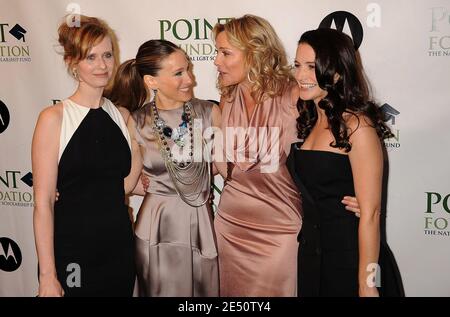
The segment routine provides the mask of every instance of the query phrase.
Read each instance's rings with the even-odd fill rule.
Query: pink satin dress
[[[297,295],[297,253],[298,247],[297,236],[301,227],[301,203],[298,192],[285,164],[290,148],[290,144],[297,141],[296,120],[298,113],[295,105],[291,100],[291,92],[294,84],[291,84],[281,96],[270,99],[256,106],[252,116],[248,118],[241,85],[237,86],[234,101],[224,104],[222,112],[222,126],[224,154],[225,162],[215,162],[219,171],[226,179],[214,223],[217,240],[219,258],[220,296],[283,296],[288,297]],[[241,127],[246,133],[245,142],[239,142],[226,128]]]

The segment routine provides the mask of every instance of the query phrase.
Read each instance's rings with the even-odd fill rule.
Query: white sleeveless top
[[[84,106],[78,104],[69,99],[62,100],[63,108],[63,114],[60,137],[60,142],[58,160],[58,164],[67,145],[75,132],[91,108]],[[118,126],[121,130],[131,150],[131,142],[127,127],[122,115],[114,104],[108,98],[103,98],[104,102],[101,107],[111,118]]]

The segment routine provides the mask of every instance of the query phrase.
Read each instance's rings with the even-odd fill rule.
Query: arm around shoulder
[[[127,125],[131,140],[131,144],[132,164],[130,172],[128,176],[124,179],[125,193],[127,194],[131,193],[135,188],[139,179],[143,166],[143,162],[139,144],[136,139],[136,134],[137,132],[136,127],[136,123],[132,116],[129,116],[128,120]]]

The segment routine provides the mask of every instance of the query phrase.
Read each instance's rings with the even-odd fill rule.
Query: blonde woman
[[[219,75],[219,89],[221,93],[222,122],[224,161],[216,159],[215,163],[225,182],[215,221],[219,257],[220,289],[221,296],[297,296],[297,237],[301,228],[301,198],[286,166],[291,144],[297,140],[296,120],[298,113],[296,106],[299,95],[299,88],[291,74],[284,49],[272,26],[264,19],[250,14],[221,25],[216,25],[213,31],[217,52],[215,62]],[[347,197],[344,201],[350,211],[358,211],[356,199]]]

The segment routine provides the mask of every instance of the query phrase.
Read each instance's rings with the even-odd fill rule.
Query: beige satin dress
[[[208,203],[198,208],[191,207],[180,199],[166,169],[158,147],[157,140],[153,133],[149,104],[134,113],[133,117],[136,122],[136,133],[143,157],[144,169],[150,180],[150,185],[138,213],[135,227],[136,243],[136,258],[139,296],[181,296],[185,297],[200,296],[218,296],[219,289],[218,282],[218,263],[213,226],[213,213]],[[212,103],[203,100],[193,99],[192,104],[205,129],[211,125],[211,115]],[[183,107],[172,110],[158,110],[160,115],[171,128],[176,127],[180,124]],[[206,188],[210,185],[205,182],[200,199],[206,196]],[[170,139],[169,146],[173,144]]]
[[[222,112],[222,132],[229,127],[243,127],[246,131],[257,130],[258,139],[250,137],[254,132],[249,132],[245,142],[231,142],[230,134],[223,132],[225,136],[224,146],[228,162],[215,163],[219,170],[226,180],[214,222],[217,239],[219,258],[220,296],[297,296],[297,253],[298,247],[297,236],[301,227],[301,203],[298,192],[285,164],[290,148],[290,144],[297,140],[296,121],[298,113],[291,99],[292,83],[282,96],[267,100],[256,107],[252,115],[248,118],[241,85],[236,88],[236,97],[233,102],[225,103]],[[266,147],[264,142],[258,141],[265,132],[268,137]],[[244,155],[247,160],[238,159],[240,153]]]

